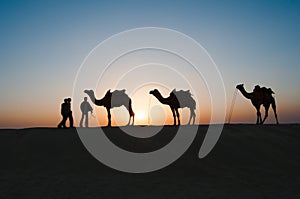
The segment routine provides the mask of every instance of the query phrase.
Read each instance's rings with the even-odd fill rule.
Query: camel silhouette
[[[108,126],[111,126],[111,116],[110,109],[115,107],[119,107],[123,105],[128,110],[130,117],[127,125],[129,125],[132,117],[132,126],[134,123],[134,113],[132,109],[132,102],[131,100],[125,92],[126,90],[124,89],[122,90],[116,90],[112,92],[109,89],[106,93],[105,96],[101,99],[96,99],[95,95],[93,90],[85,90],[84,93],[86,93],[90,98],[93,103],[98,106],[103,106],[106,108],[107,112],[108,122]]]
[[[236,87],[242,94],[245,98],[250,99],[254,107],[256,108],[257,112],[257,119],[256,124],[263,124],[268,116],[268,111],[271,104],[275,115],[276,123],[277,124],[279,124],[277,116],[275,98],[271,95],[274,94],[274,93],[271,88],[267,88],[258,86],[258,85],[254,88],[253,92],[249,93],[244,89],[244,84],[240,84],[236,86]],[[260,107],[262,104],[265,108],[265,116],[263,120],[262,119],[260,109]]]
[[[169,97],[165,98],[163,97],[157,89],[153,89],[155,90],[152,90],[148,93],[153,95],[163,104],[169,105],[173,115],[174,121],[174,125],[176,125],[176,118],[177,116],[178,124],[179,126],[180,124],[180,116],[178,110],[178,108],[183,108],[188,107],[190,110],[190,116],[188,124],[190,124],[192,119],[193,119],[193,124],[195,123],[195,119],[196,113],[195,115],[196,104],[195,100],[192,97],[192,95],[189,90],[185,91],[181,90],[180,91],[176,91],[175,89],[170,93]]]

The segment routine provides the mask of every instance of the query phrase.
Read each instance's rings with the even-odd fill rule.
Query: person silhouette
[[[71,98],[68,98],[67,100],[68,104],[67,102],[68,106],[68,112],[67,119],[69,119],[70,124],[70,128],[71,128],[75,127],[73,125],[73,118],[71,108]]]
[[[85,126],[87,129],[88,125],[88,114],[90,111],[92,115],[93,111],[93,110],[90,104],[89,103],[88,101],[87,103],[87,97],[84,97],[84,101],[81,103],[80,107],[82,114],[82,116],[80,122],[80,127],[83,127],[82,122],[83,124],[84,116],[85,118]]]
[[[66,128],[66,122],[68,115],[68,106],[67,102],[68,104],[68,100],[66,97],[64,100],[64,103],[61,104],[61,113],[62,117],[63,117],[61,122],[59,123],[57,127],[60,128]]]
[[[71,98],[65,98],[64,101],[65,102],[61,104],[61,113],[62,117],[63,117],[61,122],[59,123],[57,127],[60,128],[67,128],[66,126],[66,122],[68,118],[69,120],[71,129],[73,126],[73,118],[71,108]]]

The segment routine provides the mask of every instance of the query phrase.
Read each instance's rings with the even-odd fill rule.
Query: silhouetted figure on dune
[[[243,95],[245,97],[248,99],[250,99],[254,107],[256,108],[257,112],[257,119],[256,124],[263,124],[268,116],[268,111],[271,104],[272,106],[276,120],[276,124],[279,124],[277,116],[275,98],[271,95],[274,94],[274,93],[271,88],[262,87],[262,88],[258,85],[256,85],[252,93],[248,93],[244,88],[244,85],[242,84],[238,85],[236,87]],[[262,104],[265,108],[265,116],[263,120],[262,119],[260,109],[260,107]]]
[[[132,117],[132,126],[134,123],[134,113],[132,109],[132,102],[131,100],[125,92],[125,89],[121,90],[116,90],[112,92],[109,89],[106,93],[105,96],[101,99],[97,99],[96,100],[95,95],[93,90],[86,90],[84,91],[90,98],[93,103],[98,106],[103,106],[106,108],[108,115],[107,114],[108,120],[108,126],[111,126],[111,116],[110,109],[115,107],[119,107],[123,105],[128,110],[130,117],[127,125],[129,125]]]
[[[60,128],[67,128],[66,126],[66,122],[68,118],[69,120],[71,129],[73,126],[73,118],[71,108],[71,98],[66,98],[65,100],[64,98],[64,103],[61,104],[61,113],[62,117],[63,117],[61,122],[59,123],[57,127]]]
[[[82,116],[80,122],[80,127],[83,127],[82,122],[83,124],[84,117],[85,119],[85,127],[88,127],[88,114],[90,111],[92,115],[93,111],[93,110],[90,104],[89,103],[88,101],[87,103],[87,97],[84,97],[84,101],[81,103],[80,107],[82,114]]]
[[[180,91],[176,91],[175,89],[170,93],[169,97],[165,98],[163,97],[157,89],[153,89],[155,90],[152,90],[148,93],[153,95],[163,104],[169,105],[173,115],[174,121],[174,125],[176,125],[176,118],[177,116],[178,124],[179,126],[180,124],[180,116],[178,110],[178,108],[183,108],[188,107],[190,110],[190,118],[188,124],[190,124],[192,119],[193,119],[193,125],[195,122],[196,113],[195,115],[196,104],[195,100],[192,97],[192,95],[189,90],[185,91],[181,90]]]

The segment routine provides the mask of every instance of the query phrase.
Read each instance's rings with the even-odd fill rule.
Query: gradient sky
[[[141,27],[162,27],[177,30],[191,37],[201,44],[210,54],[218,66],[224,81],[227,97],[227,102],[230,106],[235,84],[244,83],[247,90],[252,90],[254,85],[258,84],[272,88],[275,92],[278,110],[279,120],[284,123],[300,123],[300,94],[299,90],[300,82],[299,74],[300,70],[300,1],[293,0],[247,1],[242,0],[216,1],[109,1],[8,1],[0,1],[0,85],[1,98],[0,111],[0,128],[16,128],[34,126],[56,126],[60,119],[60,105],[65,97],[72,96],[73,86],[77,71],[84,59],[93,48],[102,41],[115,34],[129,29]],[[250,103],[239,94],[233,115],[232,122],[239,123],[254,123],[256,119],[255,110]],[[200,111],[200,123],[209,122],[209,113]],[[270,118],[266,121],[274,123],[273,114],[270,110]],[[79,123],[80,116],[75,114],[75,125]],[[105,108],[99,107],[96,111],[105,113]],[[111,85],[104,85],[103,90],[109,89]],[[100,124],[107,122],[104,117]],[[100,98],[104,93],[96,93]],[[142,100],[149,101],[148,97]]]

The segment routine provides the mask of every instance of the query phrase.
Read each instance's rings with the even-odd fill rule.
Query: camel
[[[271,88],[266,89],[268,88],[257,86],[256,85],[252,93],[248,93],[244,88],[244,84],[241,84],[236,86],[236,87],[242,94],[242,95],[248,99],[250,99],[254,107],[256,108],[257,112],[257,119],[256,124],[263,124],[267,118],[268,116],[268,111],[271,104],[275,115],[276,123],[277,124],[279,124],[276,111],[276,105],[274,97],[271,95],[274,94],[274,93]],[[265,107],[265,115],[263,121],[262,119],[260,109],[261,104],[262,105]]]
[[[183,108],[188,107],[190,110],[190,118],[188,124],[190,124],[192,119],[193,119],[193,124],[195,123],[195,119],[196,113],[195,115],[196,104],[195,100],[192,97],[192,95],[189,90],[185,91],[181,90],[180,91],[176,91],[175,89],[170,93],[169,97],[165,98],[163,97],[157,89],[153,89],[148,93],[153,95],[163,104],[169,105],[173,115],[174,121],[174,125],[176,125],[176,118],[177,116],[178,124],[179,126],[180,124],[180,116],[178,110],[178,108]]]
[[[121,90],[116,90],[112,92],[109,89],[106,93],[105,96],[101,99],[96,99],[93,90],[85,90],[84,93],[86,93],[90,98],[93,103],[98,106],[103,106],[106,108],[107,112],[108,122],[108,126],[111,126],[111,116],[110,109],[115,107],[119,107],[123,105],[128,110],[130,117],[127,125],[129,125],[132,117],[132,126],[134,123],[134,115],[135,115],[132,109],[131,100],[125,92],[125,89]]]

